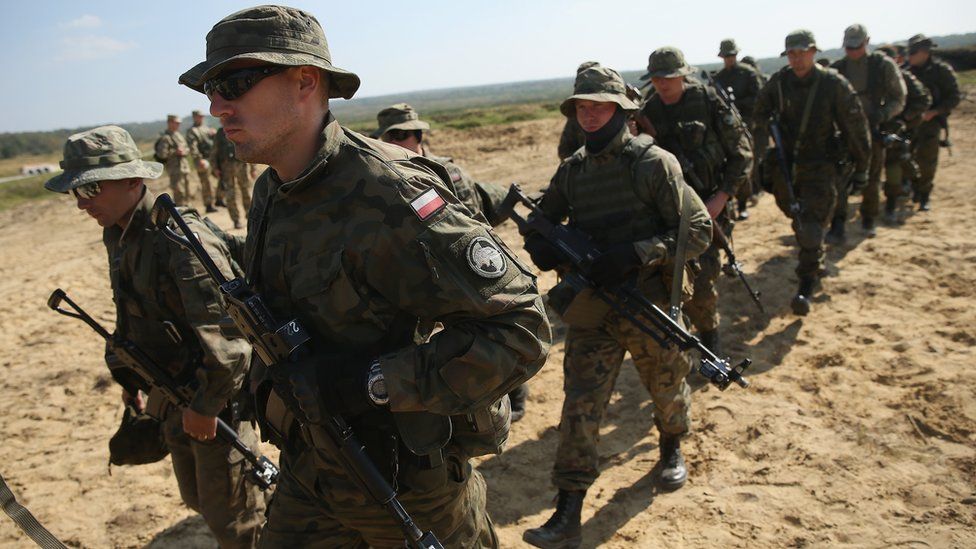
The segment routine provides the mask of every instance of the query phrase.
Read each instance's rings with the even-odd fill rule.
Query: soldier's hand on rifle
[[[122,395],[122,400],[125,404],[133,407],[137,412],[142,413],[145,409],[145,401],[143,395],[140,391],[136,391],[135,395],[131,394],[123,388]]]
[[[708,199],[705,205],[711,218],[716,219],[725,209],[727,202],[731,198],[729,194],[723,191],[719,191],[714,195]]]
[[[868,178],[867,174],[863,172],[856,172],[851,175],[848,185],[849,194],[854,195],[859,193],[867,186]]]
[[[543,237],[537,233],[531,233],[525,240],[525,249],[529,254],[534,264],[542,271],[548,271],[556,268],[565,262],[563,255]]]
[[[623,281],[634,271],[640,267],[641,262],[633,243],[628,242],[612,246],[594,259],[587,273],[590,279],[599,286],[608,286],[617,284]]]
[[[214,416],[209,416],[198,413],[189,408],[184,408],[182,415],[183,430],[191,437],[200,441],[207,441],[215,439],[216,435],[217,418]]]

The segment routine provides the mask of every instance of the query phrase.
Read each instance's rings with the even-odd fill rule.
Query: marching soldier
[[[170,179],[170,188],[174,202],[179,205],[188,205],[193,198],[193,194],[190,184],[189,175],[190,171],[187,157],[190,152],[184,136],[179,132],[180,120],[178,116],[170,113],[167,117],[167,129],[160,135],[155,144],[155,160],[163,162]]]
[[[248,164],[237,158],[234,143],[227,138],[223,128],[219,128],[216,133],[210,160],[213,171],[219,182],[219,187],[223,190],[224,200],[235,229],[239,229],[243,227],[237,196],[240,195],[240,204],[246,215],[251,205],[251,183],[248,172]]]

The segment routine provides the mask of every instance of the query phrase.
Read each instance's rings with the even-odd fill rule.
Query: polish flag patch
[[[410,202],[410,205],[421,221],[425,221],[443,208],[446,204],[445,200],[438,194],[435,188],[431,188]]]

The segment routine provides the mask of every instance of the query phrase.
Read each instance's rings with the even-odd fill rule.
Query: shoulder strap
[[[680,303],[687,252],[688,235],[690,228],[691,207],[692,201],[689,195],[690,188],[686,183],[678,195],[680,213],[679,228],[677,236],[676,249],[674,260],[671,292],[669,306],[669,314],[676,322],[680,314]]]
[[[794,144],[793,158],[794,160],[794,167],[798,155],[802,139],[806,131],[816,95],[821,81],[825,77],[818,69],[814,68],[816,72],[814,82],[808,95],[805,104],[799,128]]]

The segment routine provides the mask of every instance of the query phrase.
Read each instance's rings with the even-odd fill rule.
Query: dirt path
[[[767,196],[736,232],[737,245],[747,273],[760,289],[773,318],[764,324],[736,282],[723,279],[722,325],[729,354],[754,358],[752,389],[705,390],[695,395],[693,433],[685,447],[692,478],[677,494],[655,494],[649,473],[658,455],[648,404],[633,369],[625,365],[606,419],[601,450],[603,473],[589,493],[584,513],[584,547],[719,547],[845,546],[976,547],[976,371],[970,364],[976,339],[976,254],[971,221],[976,205],[970,175],[976,171],[976,115],[970,102],[954,118],[955,157],[943,154],[931,213],[912,215],[902,228],[881,228],[876,239],[862,241],[854,225],[850,245],[830,251],[831,272],[809,318],[791,316],[788,304],[795,286],[795,252],[788,224]],[[118,390],[111,384],[100,359],[102,347],[87,327],[46,310],[46,297],[59,286],[108,325],[113,316],[101,231],[65,198],[25,205],[0,214],[0,469],[21,501],[71,547],[213,547],[203,523],[181,506],[168,461],[150,466],[107,470],[107,439],[119,419]],[[542,523],[551,512],[549,476],[562,397],[563,327],[557,326],[557,340],[545,369],[532,381],[528,417],[516,425],[507,451],[480,464],[490,486],[490,508],[504,547],[520,547],[522,530]],[[464,132],[438,131],[432,144],[437,154],[452,155],[476,177],[496,182],[520,181],[531,190],[543,187],[557,164],[554,152],[561,121],[544,120]],[[0,547],[32,547],[5,516],[0,519]],[[508,223],[499,232],[517,247],[521,240]],[[550,275],[539,278],[543,289],[555,283]],[[214,219],[229,227],[224,209]]]

